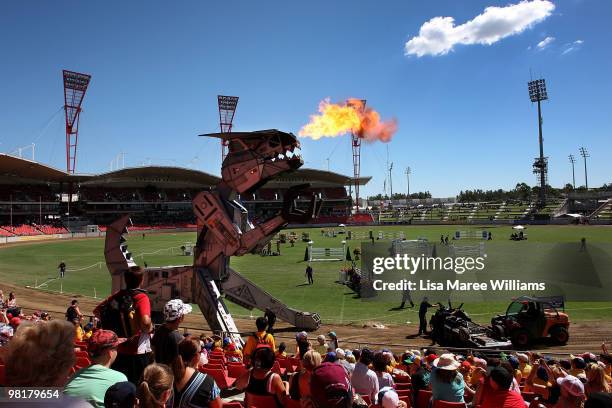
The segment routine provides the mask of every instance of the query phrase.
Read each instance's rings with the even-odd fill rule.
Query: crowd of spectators
[[[167,302],[164,311],[164,323],[153,330],[147,296],[140,297],[141,271],[135,269],[125,273],[127,288],[105,300],[96,309],[96,317],[82,327],[83,316],[76,299],[70,304],[63,319],[50,320],[47,312],[35,312],[28,316],[20,312],[14,293],[6,299],[0,290],[0,329],[2,369],[0,373],[0,385],[18,387],[60,387],[63,391],[62,402],[50,401],[44,406],[81,407],[211,407],[235,406],[320,408],[333,407],[422,408],[444,406],[448,407],[513,408],[533,407],[574,408],[612,407],[612,356],[604,346],[600,356],[589,353],[559,359],[532,352],[454,354],[433,349],[407,350],[400,354],[388,350],[365,347],[356,349],[342,348],[342,343],[334,332],[319,335],[312,342],[306,332],[296,333],[294,342],[276,342],[265,316],[256,320],[254,334],[245,337],[246,343],[242,351],[231,337],[182,334],[180,328],[185,315],[191,312],[191,306],[177,299]],[[115,323],[110,306],[123,310],[121,302],[131,301],[128,321],[119,314]],[[113,324],[120,324],[123,328],[109,329]]]

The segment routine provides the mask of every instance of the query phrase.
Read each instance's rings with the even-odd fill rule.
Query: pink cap
[[[560,387],[564,389],[570,394],[577,397],[584,396],[584,387],[582,382],[576,377],[569,375],[557,378],[557,383]]]

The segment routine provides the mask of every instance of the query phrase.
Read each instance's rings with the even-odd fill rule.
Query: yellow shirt
[[[530,374],[532,368],[531,365],[522,363],[519,364],[519,369],[521,372],[523,378],[527,378]]]
[[[273,351],[276,351],[275,342],[274,337],[270,334],[265,331],[259,331],[254,335],[250,335],[248,338],[243,350],[243,355],[250,359],[253,352],[256,348],[258,344],[262,342],[270,346]]]
[[[78,341],[83,341],[84,333],[83,329],[79,326],[76,326],[75,335],[75,340]]]

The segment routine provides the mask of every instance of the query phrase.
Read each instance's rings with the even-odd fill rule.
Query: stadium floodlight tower
[[[572,170],[572,186],[575,191],[575,166],[576,160],[573,154],[570,154],[568,157],[571,164]]]
[[[74,72],[63,69],[63,79],[65,104],[64,104],[66,128],[66,159],[67,173],[74,174],[76,165],[76,159],[78,139],[78,128],[82,102],[91,79],[91,75]]]
[[[239,97],[233,96],[218,95],[218,102],[220,125],[220,133],[223,134],[231,133],[232,129],[233,120],[238,103]],[[223,138],[221,140],[221,161],[225,159],[227,152],[228,140]]]
[[[540,183],[539,204],[542,208],[546,203],[546,190],[547,180],[548,164],[547,162],[548,158],[544,156],[542,129],[542,125],[541,102],[548,99],[545,81],[544,79],[539,79],[528,82],[528,89],[531,102],[536,102],[538,109],[539,150],[539,157],[534,160],[533,171],[539,178]]]
[[[360,162],[360,157],[361,143],[363,135],[358,132],[352,131],[351,134],[351,140],[353,159],[354,179],[353,179],[355,194],[355,212],[359,214],[359,194]],[[361,99],[361,104],[358,108],[365,111],[366,99]],[[347,105],[354,106],[350,100]]]
[[[579,152],[580,150],[580,153],[583,158],[584,163],[585,183],[585,187],[587,191],[588,189],[588,184],[587,165],[587,158],[591,156],[589,154],[585,147],[580,147]]]

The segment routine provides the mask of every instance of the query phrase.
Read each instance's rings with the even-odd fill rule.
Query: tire
[[[505,332],[503,326],[499,325],[495,325],[491,327],[494,334],[494,336],[498,339],[505,337]]]
[[[562,326],[556,326],[551,329],[550,334],[551,338],[555,343],[556,344],[561,345],[566,345],[569,339],[569,334],[568,329]]]
[[[513,332],[511,340],[513,345],[517,348],[524,349],[528,347],[531,341],[530,336],[528,331],[524,329],[517,329],[517,330]]]

